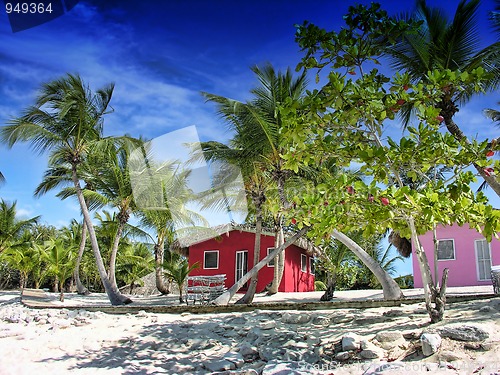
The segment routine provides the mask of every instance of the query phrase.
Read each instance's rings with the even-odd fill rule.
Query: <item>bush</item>
[[[314,287],[315,291],[326,291],[327,287],[326,287],[325,283],[319,280],[316,280],[314,284]]]

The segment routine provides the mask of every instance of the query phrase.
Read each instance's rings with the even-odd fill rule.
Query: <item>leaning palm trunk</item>
[[[387,272],[367,253],[359,245],[344,234],[336,230],[334,230],[332,234],[333,236],[351,250],[370,270],[375,276],[380,283],[382,287],[385,300],[399,300],[403,295],[399,286]]]
[[[155,277],[156,287],[161,294],[166,295],[170,294],[169,288],[165,285],[163,272],[164,252],[164,244],[155,244],[154,250],[155,256]]]
[[[254,253],[253,268],[259,263],[260,255],[261,240],[262,226],[262,211],[261,204],[256,204],[256,230],[254,246]],[[258,281],[258,271],[251,279],[250,284],[246,293],[241,299],[236,302],[238,304],[247,304],[252,303],[253,299],[255,295]]]
[[[296,233],[291,237],[283,244],[274,250],[264,258],[254,267],[248,272],[240,279],[229,289],[221,295],[211,302],[216,305],[227,305],[233,296],[256,274],[270,261],[275,258],[278,254],[282,253],[285,249],[308,231],[310,227],[304,226],[300,231]]]
[[[431,319],[431,323],[435,323],[440,321],[443,319],[444,315],[446,300],[446,292],[448,273],[447,267],[443,272],[441,284],[441,288],[437,286],[438,274],[435,275],[436,283],[434,283],[427,257],[423,249],[419,240],[413,219],[409,219],[409,224],[416,257],[420,268],[424,290],[426,308]]]
[[[108,278],[101,254],[99,248],[95,232],[88,208],[85,201],[80,185],[75,164],[72,167],[72,179],[75,187],[76,193],[82,212],[85,222],[87,226],[92,248],[95,258],[98,271],[105,290],[112,305],[119,305],[128,304],[132,302],[128,297],[122,295],[117,288],[113,286]]]
[[[88,289],[84,286],[80,279],[80,266],[85,248],[86,245],[87,227],[84,219],[82,226],[82,236],[81,240],[77,259],[75,267],[74,276],[75,283],[76,285],[78,295],[89,295],[90,293]]]

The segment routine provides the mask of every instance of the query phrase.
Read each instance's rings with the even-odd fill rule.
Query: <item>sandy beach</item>
[[[19,291],[0,291],[0,374],[221,374],[338,374],[419,373],[430,371],[454,374],[500,374],[500,301],[498,297],[449,304],[445,319],[438,324],[430,325],[423,303],[406,304],[396,307],[385,307],[362,309],[330,309],[311,311],[292,310],[274,311],[258,309],[248,312],[197,314],[190,313],[174,314],[139,311],[133,314],[110,314],[69,307],[81,304],[106,304],[106,296],[99,294],[83,297],[68,293],[64,305],[57,301],[57,295],[47,294],[61,308],[43,309],[30,309],[21,304]],[[337,299],[376,297],[378,291],[337,292]],[[423,337],[432,338],[439,335],[439,343],[434,353],[423,355]],[[275,301],[290,300],[297,297],[283,293],[272,297]],[[474,292],[491,293],[491,288]],[[267,298],[259,295],[256,302]],[[418,290],[412,290],[410,294],[418,295]],[[311,295],[301,299],[318,297]]]

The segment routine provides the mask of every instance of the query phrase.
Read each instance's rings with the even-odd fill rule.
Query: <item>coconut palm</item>
[[[84,219],[88,228],[89,236],[97,267],[105,290],[112,304],[117,305],[131,303],[130,299],[122,295],[110,282],[107,276],[87,204],[85,200],[80,182],[80,167],[89,155],[95,152],[96,146],[103,137],[103,123],[104,115],[110,111],[110,103],[114,87],[113,83],[93,93],[78,75],[69,74],[64,77],[43,85],[34,106],[28,107],[20,117],[12,119],[7,126],[2,127],[0,131],[0,139],[9,147],[20,142],[29,142],[32,148],[39,153],[49,152],[50,165],[70,165],[72,180]]]
[[[140,219],[140,225],[153,231],[155,235],[149,236],[154,245],[155,269],[155,277],[156,287],[159,292],[165,295],[170,293],[169,287],[165,283],[163,266],[164,262],[165,250],[170,250],[178,238],[185,235],[189,236],[190,230],[196,229],[198,225],[207,225],[206,220],[197,212],[188,208],[187,204],[195,198],[195,196],[189,187],[187,182],[190,174],[188,170],[178,171],[176,162],[161,163],[156,163],[150,160],[149,166],[150,170],[154,171],[158,181],[154,185],[158,188],[162,195],[159,205],[155,207],[141,207],[137,214]]]
[[[281,157],[283,149],[279,130],[282,124],[279,106],[288,100],[297,101],[305,94],[307,82],[305,72],[295,78],[289,68],[285,73],[276,70],[270,65],[260,68],[255,65],[252,69],[261,85],[251,90],[252,100],[246,103],[207,93],[203,93],[208,100],[216,103],[218,113],[226,122],[231,130],[235,132],[230,147],[209,150],[210,143],[202,145],[205,151],[211,151],[214,158],[234,163],[244,172],[249,171],[244,177],[247,181],[247,185],[251,187],[250,177],[254,180],[263,180],[254,171],[258,168],[265,168],[271,179],[276,184],[282,204],[286,204],[284,191],[286,180],[294,173],[284,168],[285,161]],[[265,200],[265,195],[262,183],[256,183],[257,190],[252,191],[247,189],[247,192],[257,204],[256,211],[261,211],[261,205]],[[257,281],[255,277],[251,283],[247,293],[241,301],[248,303],[252,301]],[[255,246],[254,267],[260,259],[260,247]],[[276,293],[279,285],[275,281],[271,288],[270,293]],[[256,242],[260,241],[260,233],[256,234]],[[277,232],[283,224],[280,219]],[[281,280],[280,276],[276,275],[275,280]],[[281,267],[275,267],[275,272],[279,271]]]
[[[48,266],[47,269],[48,274],[55,277],[55,282],[58,286],[60,295],[59,298],[61,302],[64,302],[64,285],[67,279],[70,277],[74,270],[74,264],[76,261],[76,248],[75,244],[70,245],[61,237],[57,238],[54,238],[44,243],[42,250],[43,257]]]
[[[470,72],[475,69],[481,67],[489,74],[490,79],[482,84],[482,90],[491,91],[498,89],[500,82],[499,66],[500,48],[500,41],[481,49],[482,36],[478,31],[478,22],[477,17],[480,0],[460,0],[453,18],[450,22],[442,10],[428,6],[425,0],[417,0],[414,13],[405,17],[408,21],[410,19],[422,22],[418,32],[406,35],[396,46],[392,46],[386,51],[392,63],[392,67],[398,70],[407,72],[414,82],[425,79],[430,71],[447,69],[460,72]],[[441,100],[437,105],[444,120],[444,124],[450,133],[460,140],[468,140],[453,117],[459,111],[459,105],[468,101],[477,91],[475,87],[476,83],[457,87],[449,85],[442,88]],[[500,185],[495,176],[485,172],[483,168],[478,165],[474,164],[477,171],[500,197]],[[409,120],[412,110],[411,106],[404,106],[401,114],[406,124]]]
[[[279,107],[290,101],[299,101],[305,91],[306,79],[304,74],[294,79],[289,69],[285,74],[276,71],[269,65],[262,69],[257,67],[253,68],[261,85],[250,92],[254,95],[254,99],[246,103],[210,94],[204,94],[208,100],[216,103],[218,112],[235,134],[228,146],[215,142],[202,143],[202,148],[208,159],[224,160],[241,168],[245,182],[247,195],[258,198],[255,203],[263,205],[270,190],[274,190],[277,203],[269,206],[273,208],[276,224],[276,233],[281,234],[283,223],[283,214],[289,207],[286,186],[295,175],[292,171],[284,169],[284,161],[280,155],[285,152],[286,147],[281,140],[280,131],[282,124]],[[398,299],[401,294],[400,288],[384,270],[359,246],[342,233],[336,231],[332,234],[346,245],[370,266],[372,270],[382,282],[385,298]],[[256,170],[263,170],[269,178],[264,182],[254,186],[262,190],[253,190],[250,178]],[[277,250],[270,253],[279,255],[284,248],[285,236],[279,235],[275,246]],[[275,274],[269,294],[277,293],[281,278],[280,274]],[[255,255],[254,268],[250,271],[253,276],[257,275],[257,264],[267,264],[260,261],[260,246]],[[248,293],[241,301],[249,303],[253,297],[254,290],[249,288]],[[239,281],[226,293],[231,294],[237,287],[246,284]],[[230,299],[225,296],[215,300],[223,304]],[[285,267],[275,267],[275,272],[281,271]],[[261,238],[257,232],[256,243]],[[319,176],[324,174],[315,171]],[[270,184],[275,189],[269,189]]]
[[[149,248],[145,243],[134,242],[123,247],[123,250],[118,254],[117,261],[116,271],[118,279],[129,285],[130,289],[130,294],[132,294],[135,286],[142,286],[141,278],[149,274],[154,269],[154,258]]]
[[[168,261],[164,262],[164,267],[166,276],[174,282],[177,286],[179,290],[179,302],[182,303],[184,302],[184,295],[183,293],[184,285],[190,272],[195,269],[199,268],[199,262],[195,263],[190,266],[187,259],[183,257],[173,257]]]
[[[40,215],[29,219],[22,220],[17,218],[16,215],[17,210],[16,207],[17,206],[16,201],[10,204],[2,199],[0,202],[0,254],[7,249],[19,239],[27,229],[30,229],[39,221]]]

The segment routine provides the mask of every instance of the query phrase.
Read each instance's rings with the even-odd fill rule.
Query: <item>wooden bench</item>
[[[187,305],[191,300],[193,305],[197,302],[201,304],[208,304],[226,291],[225,283],[226,275],[215,275],[211,276],[189,276],[187,280],[185,289],[186,303]]]

